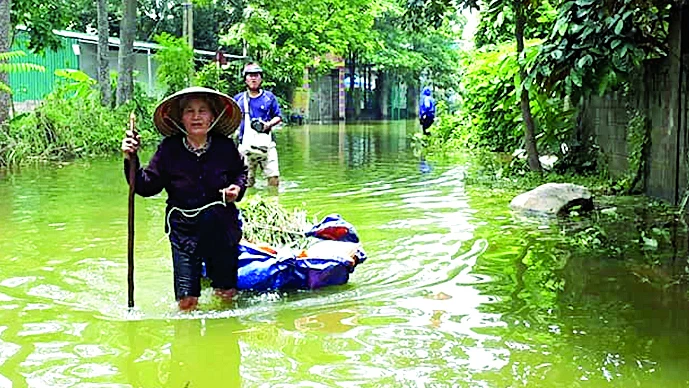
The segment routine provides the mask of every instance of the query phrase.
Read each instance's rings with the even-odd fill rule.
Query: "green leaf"
[[[619,20],[616,25],[614,31],[616,35],[620,35],[621,32],[624,26],[624,22],[623,20]]]
[[[567,31],[569,27],[569,23],[563,19],[559,19],[556,25],[556,28],[560,36],[564,36]]]
[[[577,64],[579,68],[583,68],[588,65],[592,63],[593,63],[593,59],[591,55],[587,54],[585,56],[579,59]]]
[[[574,84],[579,87],[582,87],[583,83],[582,81],[582,77],[581,73],[577,72],[578,71],[573,71],[570,75],[570,77],[569,77]]]

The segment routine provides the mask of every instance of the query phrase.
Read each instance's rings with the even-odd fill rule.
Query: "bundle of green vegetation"
[[[243,228],[243,238],[252,243],[264,243],[276,248],[287,246],[303,248],[308,242],[303,232],[312,226],[307,220],[306,210],[301,209],[287,210],[277,202],[277,197],[264,198],[259,195],[254,195],[245,198],[237,204],[242,214]]]

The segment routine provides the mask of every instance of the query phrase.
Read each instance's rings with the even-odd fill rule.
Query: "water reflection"
[[[126,371],[127,381],[134,386],[151,386],[151,381],[157,381],[159,386],[172,387],[207,387],[220,385],[230,387],[242,387],[240,371],[242,357],[239,342],[240,335],[245,328],[234,319],[173,319],[165,325],[162,333],[150,333],[151,325],[143,321],[126,323],[127,337],[130,349],[127,359]],[[159,366],[152,369],[151,364]]]
[[[427,162],[423,156],[420,158],[419,165],[419,170],[421,174],[429,174],[432,170],[432,169],[431,165]]]

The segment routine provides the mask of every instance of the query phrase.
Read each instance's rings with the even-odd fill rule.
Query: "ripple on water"
[[[33,282],[37,279],[34,275],[29,277],[16,277],[5,279],[0,282],[0,286],[12,288],[15,288],[28,283]]]
[[[4,364],[11,357],[18,353],[21,348],[21,346],[17,344],[1,340],[0,341],[0,366]],[[7,326],[0,326],[0,336],[7,328]]]

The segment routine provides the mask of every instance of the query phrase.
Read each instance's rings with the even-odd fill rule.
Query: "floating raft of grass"
[[[239,246],[237,289],[257,291],[307,289],[316,289],[327,286],[345,284],[356,266],[366,260],[366,255],[360,243],[354,227],[337,214],[330,214],[317,223],[307,222],[306,212],[302,209],[289,210],[279,205],[275,197],[263,198],[255,194],[237,203],[242,215],[243,240]]]
[[[237,204],[242,214],[243,228],[243,238],[249,242],[256,244],[261,243],[276,247],[289,246],[299,246],[306,242],[305,231],[313,225],[307,221],[307,215],[305,210],[296,208],[288,211],[277,202],[277,197],[264,198],[258,195],[254,195],[245,198]]]

